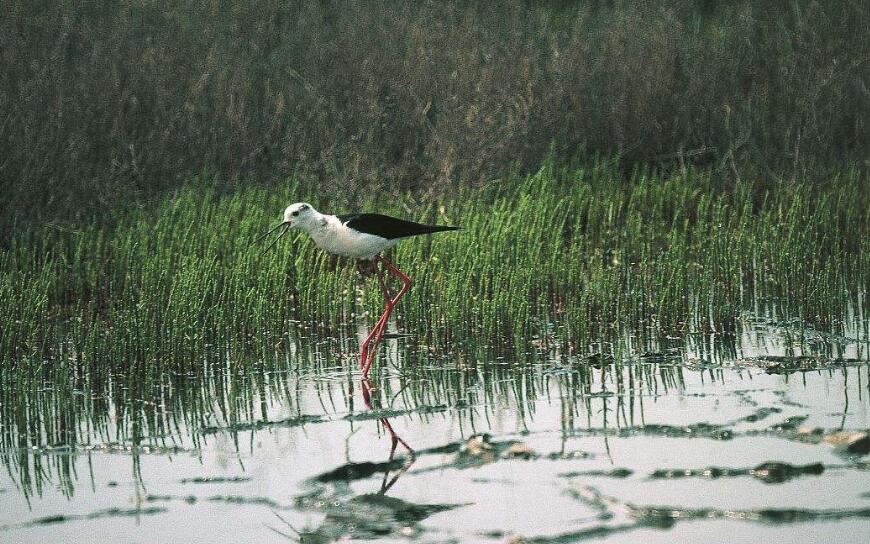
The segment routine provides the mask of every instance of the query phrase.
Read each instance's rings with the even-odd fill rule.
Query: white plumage
[[[307,232],[318,247],[332,254],[359,259],[372,259],[378,254],[395,245],[400,239],[391,240],[376,235],[360,232],[350,228],[335,215],[327,215],[321,214],[315,210],[313,214],[317,218],[313,226],[303,225],[298,226]]]
[[[340,215],[329,215],[320,213],[308,203],[295,203],[286,208],[283,215],[283,222],[273,229],[284,228],[278,239],[291,228],[298,228],[308,233],[318,247],[332,254],[358,259],[373,259],[403,238],[413,236],[457,229],[457,227],[434,225],[426,225],[378,214],[369,213]]]

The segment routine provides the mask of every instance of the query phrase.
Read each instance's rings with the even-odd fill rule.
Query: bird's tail
[[[433,225],[429,225],[431,226],[427,226],[429,230],[429,233],[441,232],[446,231],[451,231],[462,230],[462,228],[457,226]]]

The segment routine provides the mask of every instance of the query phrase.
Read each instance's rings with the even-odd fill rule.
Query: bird
[[[356,259],[363,262],[376,273],[385,299],[385,311],[361,346],[360,361],[363,377],[367,377],[373,358],[374,348],[381,340],[388,320],[396,304],[409,290],[412,280],[381,254],[405,238],[442,232],[460,230],[460,226],[428,225],[376,213],[357,213],[334,215],[320,213],[310,203],[300,202],[289,205],[284,211],[282,221],[259,237],[257,241],[264,239],[273,232],[282,229],[278,236],[265,248],[264,253],[293,228],[297,228],[307,233],[318,247],[331,254]],[[383,266],[391,275],[402,282],[402,286],[394,297],[388,290],[383,270],[378,265]]]

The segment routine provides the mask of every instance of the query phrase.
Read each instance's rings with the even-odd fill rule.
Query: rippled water
[[[273,361],[254,364],[218,360],[186,375],[160,377],[145,391],[133,375],[79,380],[71,391],[50,383],[20,404],[1,405],[4,473],[0,474],[0,540],[15,542],[79,541],[182,542],[325,542],[360,539],[433,542],[573,542],[594,538],[619,542],[726,541],[866,542],[870,520],[870,436],[870,369],[867,319],[851,314],[825,333],[793,322],[745,315],[730,332],[674,337],[640,334],[588,346],[583,356],[565,356],[552,349],[517,357],[462,353],[436,357],[411,339],[389,340],[372,383],[362,382],[355,368],[355,344],[351,338],[304,338]]]

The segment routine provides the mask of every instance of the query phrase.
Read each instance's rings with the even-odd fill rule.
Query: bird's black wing
[[[389,239],[394,239],[443,231],[458,230],[458,227],[430,225],[426,225],[379,214],[369,213],[347,214],[337,216],[342,223],[355,230]]]

